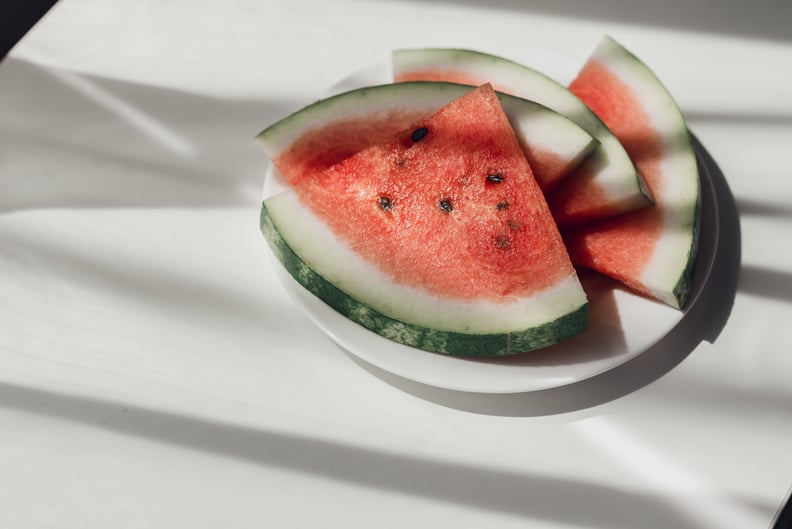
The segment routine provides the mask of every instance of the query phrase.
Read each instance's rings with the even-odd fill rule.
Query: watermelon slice
[[[367,147],[384,141],[416,120],[433,114],[445,105],[469,91],[471,87],[450,83],[418,82],[367,87],[350,91],[321,100],[294,113],[267,128],[258,135],[257,139],[274,164],[290,183],[295,183],[332,165]],[[542,190],[548,190],[579,164],[599,144],[592,136],[569,119],[539,104],[500,93],[499,98]]]
[[[565,87],[542,73],[507,59],[471,50],[442,48],[438,49],[409,49],[397,50],[392,53],[394,82],[423,80],[448,81],[476,85],[490,81],[497,90],[536,101],[570,118],[600,141],[600,147],[584,161],[571,177],[563,182],[559,189],[549,195],[548,202],[558,225],[579,224],[651,205],[651,197],[625,150],[608,128],[590,109]]]
[[[697,255],[700,211],[700,182],[696,160],[684,117],[670,94],[645,64],[612,39],[606,36],[569,87],[608,125],[622,143],[650,188],[657,204],[653,207],[565,232],[565,238],[575,265],[592,268],[621,281],[636,290],[678,308],[683,307],[686,300]]]
[[[383,336],[408,345],[432,351],[469,356],[503,355],[541,348],[584,331],[587,325],[588,303],[543,196],[494,91],[487,84],[468,93],[384,143],[371,146],[317,174],[294,183],[293,189],[263,201],[261,228],[283,267],[303,286],[348,318]]]

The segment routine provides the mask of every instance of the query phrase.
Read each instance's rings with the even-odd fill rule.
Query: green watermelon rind
[[[684,308],[690,291],[697,262],[701,222],[701,178],[692,138],[683,113],[668,89],[651,68],[632,52],[611,37],[605,35],[591,57],[606,64],[611,68],[617,67],[621,73],[629,73],[633,80],[641,79],[644,90],[652,90],[652,98],[646,98],[661,107],[650,113],[657,128],[662,130],[667,139],[666,144],[675,148],[673,161],[675,168],[670,173],[682,187],[674,191],[675,199],[686,201],[684,205],[675,204],[673,208],[676,218],[666,227],[667,231],[690,233],[690,240],[677,250],[679,265],[673,265],[664,258],[654,268],[653,273],[645,272],[643,277],[648,287],[657,298],[676,308]]]
[[[687,256],[685,265],[671,290],[671,294],[676,303],[659,295],[666,303],[680,309],[684,309],[693,286],[699,255],[702,217],[701,170],[698,169],[697,187],[691,226],[692,236],[687,252]],[[699,162],[695,154],[695,150],[689,129],[685,125],[683,137],[679,140],[689,146],[690,151],[696,159],[697,167]]]
[[[477,334],[453,332],[406,322],[387,316],[352,296],[326,279],[303,260],[292,248],[283,236],[269,212],[265,200],[262,204],[260,219],[260,228],[275,256],[289,274],[303,287],[336,311],[365,328],[383,337],[411,347],[434,352],[464,357],[503,356],[527,352],[549,346],[584,332],[588,325],[588,303],[554,320],[521,331]]]
[[[691,242],[686,265],[679,277],[672,291],[677,307],[681,309],[685,307],[688,298],[693,284],[698,258],[699,251],[701,230],[701,199],[700,197],[696,200],[693,224],[693,238]]]

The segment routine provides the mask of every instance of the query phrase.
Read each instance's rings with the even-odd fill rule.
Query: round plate
[[[612,281],[597,274],[581,274],[581,280],[589,297],[590,309],[589,329],[581,335],[544,349],[512,356],[493,358],[464,358],[423,351],[388,340],[346,318],[299,285],[273,256],[279,277],[287,289],[316,325],[337,344],[362,360],[388,372],[416,382],[451,390],[481,393],[520,393],[559,387],[589,378],[619,366],[650,348],[674,328],[684,318],[685,312],[628,292]],[[706,281],[712,266],[718,241],[718,211],[711,175],[703,156],[697,152],[702,185],[702,212],[699,256],[686,311],[694,304]],[[570,64],[575,64],[568,58],[540,54],[524,62],[564,83],[570,79]],[[331,89],[330,93],[388,81],[389,65],[376,65],[352,75]],[[278,179],[277,171],[269,170],[268,179]]]

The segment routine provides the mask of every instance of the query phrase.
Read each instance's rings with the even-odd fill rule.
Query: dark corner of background
[[[9,0],[0,9],[0,61],[5,58],[8,53],[15,45],[36,23],[55,4],[57,0]]]

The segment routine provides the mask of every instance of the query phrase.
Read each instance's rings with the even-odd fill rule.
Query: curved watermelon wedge
[[[565,232],[565,238],[575,265],[592,268],[621,281],[636,290],[678,308],[684,307],[690,286],[697,254],[700,211],[700,179],[690,136],[683,116],[671,95],[646,65],[614,40],[606,36],[569,87],[608,125],[622,143],[650,188],[657,204],[653,207]]]
[[[392,54],[393,74],[395,83],[420,80],[447,81],[473,85],[489,82],[499,91],[536,101],[570,118],[598,140],[600,145],[560,187],[547,197],[551,210],[559,225],[579,224],[652,205],[651,196],[623,147],[600,118],[563,85],[533,69],[501,57],[466,49],[431,48],[395,50]]]
[[[541,348],[586,330],[588,303],[546,203],[496,95],[490,86],[482,86],[449,103],[434,115],[420,120],[387,142],[371,146],[320,173],[295,183],[291,190],[263,201],[261,227],[277,258],[299,283],[346,317],[383,336],[414,347],[455,355],[478,356],[504,355]]]
[[[434,114],[442,107],[470,90],[469,86],[440,82],[418,82],[373,86],[349,91],[321,100],[294,113],[267,128],[256,138],[274,164],[290,183],[294,184],[306,177],[317,173],[371,145],[383,142],[418,119]],[[569,119],[537,103],[500,93],[499,100],[510,121],[537,180],[544,191],[548,190],[579,164],[599,144],[592,136]]]

